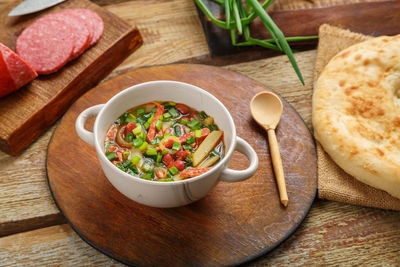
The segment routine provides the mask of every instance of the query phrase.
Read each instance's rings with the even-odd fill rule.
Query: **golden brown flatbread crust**
[[[383,190],[400,199],[400,35],[392,37],[384,36],[376,38],[351,46],[333,57],[323,70],[314,88],[312,117],[315,137],[320,142],[324,149],[339,166],[348,173],[364,183]]]

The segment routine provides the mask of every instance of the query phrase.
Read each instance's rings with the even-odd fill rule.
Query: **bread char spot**
[[[363,63],[364,66],[368,66],[370,63],[371,62],[367,59],[365,59]]]
[[[348,114],[352,115],[350,116],[355,116],[359,115],[363,117],[364,118],[368,118],[368,119],[376,117],[380,117],[384,115],[385,111],[374,103],[377,97],[374,97],[373,101],[372,99],[370,100],[364,97],[358,96],[351,96],[349,101],[351,106],[347,109]]]
[[[353,58],[357,61],[359,60],[363,57],[359,54],[358,54]]]
[[[382,157],[386,154],[381,150],[382,149],[376,148],[376,152],[377,151],[379,156]]]
[[[346,84],[346,81],[342,80],[339,81],[339,86],[342,87]]]

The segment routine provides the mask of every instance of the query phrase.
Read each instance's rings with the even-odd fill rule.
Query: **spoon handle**
[[[274,129],[270,129],[266,132],[268,132],[268,136],[270,151],[271,154],[273,167],[278,187],[281,202],[285,208],[288,204],[288,196],[287,194],[285,180],[283,168],[281,157],[278,144],[276,137],[275,131]]]

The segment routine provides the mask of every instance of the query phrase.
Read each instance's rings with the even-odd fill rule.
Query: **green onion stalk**
[[[304,80],[300,70],[294,57],[293,52],[288,43],[289,42],[303,41],[308,40],[317,39],[319,36],[291,37],[285,37],[281,30],[277,26],[265,10],[272,4],[274,0],[267,0],[262,4],[257,0],[246,0],[247,4],[245,8],[242,1],[243,0],[212,0],[221,6],[225,12],[225,21],[220,20],[215,17],[202,0],[195,0],[195,2],[200,9],[213,23],[219,27],[230,31],[232,45],[237,46],[251,46],[255,45],[282,52],[286,54],[293,68],[302,84],[304,85]],[[257,17],[259,17],[270,34],[272,38],[263,40],[252,38],[249,29],[249,24]],[[237,42],[238,36],[243,36],[245,41],[241,42]]]

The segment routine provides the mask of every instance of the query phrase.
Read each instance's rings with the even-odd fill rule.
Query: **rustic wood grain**
[[[386,211],[355,206],[332,201],[317,200],[303,223],[291,237],[273,251],[244,266],[254,267],[259,266],[398,266],[398,259],[400,255],[400,212]],[[41,266],[45,265],[82,266],[124,266],[107,257],[85,243],[77,235],[68,225],[61,225],[6,237],[0,239],[0,265],[8,265]]]
[[[271,159],[264,130],[255,123],[251,116],[248,105],[254,94],[267,89],[261,84],[237,73],[210,66],[190,64],[175,64],[135,70],[103,83],[84,95],[73,105],[60,122],[49,145],[47,160],[47,172],[50,187],[57,204],[67,219],[79,233],[99,250],[130,264],[148,266],[214,266],[238,264],[264,253],[282,241],[296,228],[305,216],[316,195],[316,154],[314,141],[308,129],[295,110],[283,100],[284,107],[282,117],[276,132],[283,161],[287,191],[290,199],[290,205],[284,209],[281,204],[271,164]],[[104,103],[115,94],[132,85],[152,80],[175,80],[194,84],[208,91],[218,98],[229,110],[236,124],[237,134],[247,140],[258,154],[260,167],[251,179],[238,183],[219,183],[207,197],[191,205],[174,209],[158,209],[147,207],[130,200],[113,188],[104,175],[98,162],[94,148],[86,144],[73,132],[66,135],[65,132],[74,127],[76,119],[80,112],[89,107],[100,103]],[[248,163],[234,154],[230,166],[235,169],[245,169]],[[172,251],[181,252],[165,254],[166,246]],[[119,225],[111,229],[110,225]],[[174,237],[180,237],[177,243]]]
[[[384,35],[394,35],[399,33],[400,21],[400,3],[396,0],[385,0],[387,1],[365,2],[353,3],[350,1],[343,5],[339,5],[333,6],[327,5],[322,8],[314,8],[291,10],[280,10],[270,11],[270,15],[273,20],[286,36],[314,36],[318,35],[318,29],[321,24],[328,24],[373,36]],[[241,47],[233,46],[231,40],[230,31],[225,30],[218,27],[199,10],[199,14],[207,39],[211,53],[217,55],[229,54],[246,51],[254,47]],[[258,39],[271,39],[271,36],[260,19],[256,18],[250,25],[250,32],[252,37]],[[224,20],[224,12],[222,7],[216,4],[211,0],[206,0],[206,4],[211,8],[214,15],[218,18]],[[290,44],[295,48],[299,47],[302,49],[313,49],[316,47],[309,44],[317,44],[317,39],[312,41],[296,42]]]
[[[163,0],[155,1],[116,0],[121,6],[121,10],[115,7],[115,0],[93,0],[116,14],[125,13],[129,21],[147,21],[141,24],[140,30],[145,40],[144,45],[119,67],[122,73],[137,67],[158,63],[157,59],[164,63],[174,62],[168,58],[183,61],[223,65],[246,61],[250,62],[226,67],[231,70],[237,71],[261,82],[266,86],[276,91],[298,110],[309,126],[311,125],[311,93],[312,71],[315,59],[315,51],[295,54],[296,59],[301,62],[301,69],[306,77],[306,87],[300,86],[294,73],[284,56],[251,62],[249,61],[272,55],[266,50],[252,51],[242,56],[208,57],[209,51],[192,1]],[[355,206],[336,202],[316,200],[307,218],[294,235],[275,250],[251,263],[247,266],[343,266],[399,266],[398,260],[400,256],[400,213]],[[47,144],[54,128],[46,132],[22,153],[16,157],[12,157],[0,151],[0,229],[8,234],[25,231],[44,226],[40,222],[40,218],[51,219],[53,224],[58,224],[59,213],[52,200],[45,180],[44,169]],[[60,225],[0,238],[0,266],[35,266],[52,265],[75,266],[123,266],[89,246],[77,236],[68,225]],[[168,3],[161,14],[167,14],[179,4],[183,5],[187,3],[189,9],[178,14],[184,16],[186,11],[191,13],[197,19],[188,20],[194,25],[179,25],[187,34],[180,37],[188,41],[191,48],[187,50],[175,41],[176,49],[167,53],[159,53],[158,49],[170,44],[177,32],[161,30],[168,24],[173,23],[175,18],[164,16],[161,24],[155,16],[151,18],[146,15],[156,6],[157,2]],[[313,7],[327,3],[358,2],[355,0],[275,0],[274,7],[286,9],[299,9],[299,4]],[[150,42],[154,42],[153,48],[135,57]],[[131,18],[123,8],[134,7]],[[0,4],[14,2],[14,0],[1,0]],[[106,79],[115,76],[120,72],[114,71]],[[7,225],[18,226],[10,231]],[[191,30],[185,31],[185,26]]]
[[[0,41],[15,51],[16,39],[21,31],[40,16],[68,8],[87,8],[95,11],[103,20],[105,25],[103,35],[99,42],[76,59],[70,62],[60,70],[50,75],[41,75],[23,88],[5,97],[0,99],[0,149],[10,154],[15,155],[36,139],[45,130],[58,119],[79,96],[96,84],[112,71],[121,61],[138,48],[143,43],[138,29],[109,12],[88,1],[71,0],[41,12],[30,15],[17,17],[7,17],[8,12],[16,5],[13,3],[6,6],[0,11]]]

